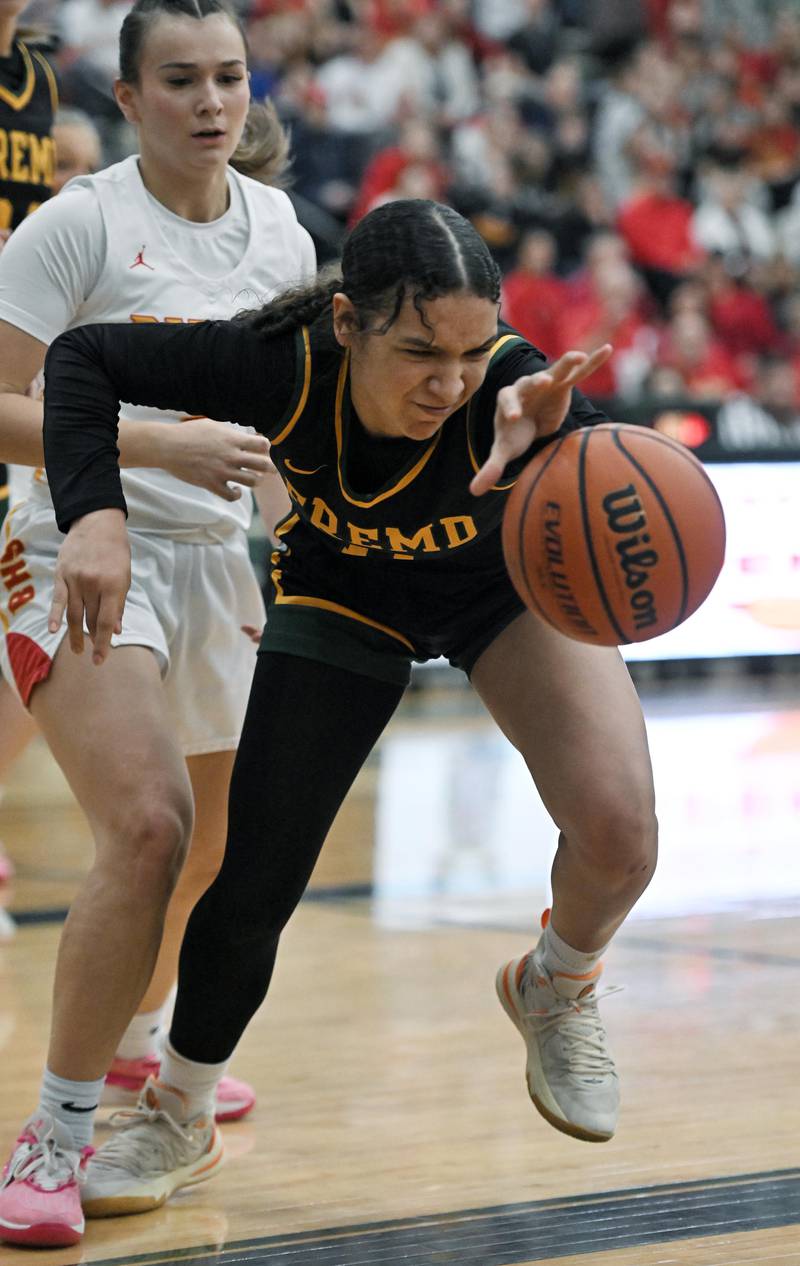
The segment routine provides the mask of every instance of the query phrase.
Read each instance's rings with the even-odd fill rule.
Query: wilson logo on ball
[[[615,544],[627,589],[631,591],[630,604],[634,625],[637,630],[657,625],[658,619],[654,596],[651,590],[642,588],[649,580],[652,570],[659,561],[659,554],[652,548],[636,548],[650,543],[650,535],[640,530],[647,526],[647,519],[634,485],[630,483],[626,487],[615,490],[603,498],[602,504],[609,530],[617,534],[635,532]]]

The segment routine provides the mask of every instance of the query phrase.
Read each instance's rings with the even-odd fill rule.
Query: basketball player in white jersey
[[[71,651],[61,631],[48,628],[47,613],[60,537],[42,470],[41,404],[24,396],[56,334],[75,325],[105,321],[178,322],[229,316],[314,272],[313,249],[285,194],[236,174],[228,165],[244,125],[249,97],[244,40],[237,19],[221,0],[137,0],[122,29],[117,97],[124,114],[139,130],[140,153],[95,176],[78,179],[20,228],[0,258],[0,450],[2,459],[34,468],[25,496],[8,514],[0,543],[0,663],[33,716],[88,817],[96,841],[96,859],[64,926],[56,968],[51,1038],[38,1106],[21,1132],[0,1186],[0,1239],[32,1244],[75,1244],[84,1232],[78,1187],[105,1075],[124,1037],[131,1064],[144,1030],[157,1026],[175,977],[178,946],[189,911],[218,868],[224,842],[228,782],[252,674],[255,648],[238,628],[263,622],[263,606],[246,548],[251,488],[270,464],[263,439],[223,422],[192,420],[121,406],[121,456],[135,549],[132,599],[103,672]]]

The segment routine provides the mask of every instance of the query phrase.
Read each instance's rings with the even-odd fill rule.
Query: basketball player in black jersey
[[[8,0],[0,6],[0,250],[12,230],[51,194],[55,170],[55,153],[52,135],[53,120],[58,104],[58,93],[53,70],[40,50],[26,42],[18,32],[18,19],[28,0]],[[0,524],[4,516],[8,492],[5,466],[0,465]]]
[[[0,6],[0,250],[10,234],[26,216],[50,196],[55,170],[55,159],[52,129],[58,98],[55,76],[43,53],[18,30],[19,17],[28,0],[5,0]],[[33,723],[0,678],[0,776],[27,744],[34,731]],[[7,511],[8,483],[6,467],[0,463],[0,527]],[[0,845],[0,884],[10,873],[10,865]]]
[[[154,1207],[178,1187],[210,1176],[221,1158],[211,1108],[214,1084],[268,988],[280,934],[304,889],[330,825],[355,776],[400,700],[412,660],[442,654],[464,669],[495,720],[524,757],[560,833],[552,873],[552,909],[537,947],[498,972],[500,1000],[527,1042],[530,1096],[551,1125],[578,1138],[602,1142],[614,1133],[618,1107],[617,1076],[597,1007],[600,960],[611,938],[651,878],[657,858],[653,784],[640,706],[618,651],[569,640],[524,610],[506,575],[499,541],[502,512],[515,475],[549,435],[603,419],[574,387],[608,358],[611,348],[566,354],[553,365],[512,331],[498,330],[499,274],[478,234],[451,209],[424,201],[397,201],[372,212],[357,225],[345,246],[341,279],[284,297],[245,319],[186,327],[91,327],[64,334],[49,351],[45,432],[47,466],[60,526],[66,532],[51,619],[58,625],[66,608],[73,650],[82,649],[84,613],[100,665],[122,612],[128,572],[127,536],[114,442],[118,399],[230,418],[265,432],[293,502],[271,573],[273,594],[231,788],[227,853],[220,874],[194,910],[184,939],[177,1006],[159,1082],[147,1086],[137,1115],[90,1163],[83,1201],[90,1216]]]

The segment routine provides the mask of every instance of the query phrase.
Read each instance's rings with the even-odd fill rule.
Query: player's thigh
[[[503,731],[524,757],[548,811],[562,830],[585,829],[586,815],[591,812],[597,820],[624,822],[626,817],[636,828],[654,815],[654,792],[647,738],[640,704],[626,667],[616,648],[595,647],[565,637],[527,611],[508,626],[477,661],[470,680]]]
[[[137,821],[154,820],[160,815],[173,815],[182,833],[187,834],[192,822],[192,792],[176,729],[169,713],[156,655],[146,646],[130,645],[113,648],[103,666],[93,666],[89,649],[77,656],[64,638],[55,655],[49,677],[34,688],[29,709],[101,842],[108,833],[130,831]]]
[[[7,770],[16,758],[25,748],[32,738],[36,731],[35,723],[7,682],[0,676],[0,782],[2,782]]]

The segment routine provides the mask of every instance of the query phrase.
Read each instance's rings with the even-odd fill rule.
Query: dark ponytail
[[[199,20],[218,13],[228,18],[239,31],[247,48],[247,41],[245,29],[236,12],[226,0],[137,0],[123,21],[120,33],[119,44],[120,77],[123,82],[134,85],[138,83],[142,57],[142,51],[146,36],[158,16],[188,16]]]
[[[428,200],[395,200],[370,212],[352,230],[345,241],[340,274],[321,276],[313,286],[292,289],[257,311],[239,315],[270,336],[320,320],[330,309],[333,295],[340,289],[355,306],[359,330],[385,333],[397,319],[406,297],[410,297],[423,322],[427,326],[423,303],[461,290],[498,304],[500,296],[500,272],[483,240],[469,222],[451,208]]]

